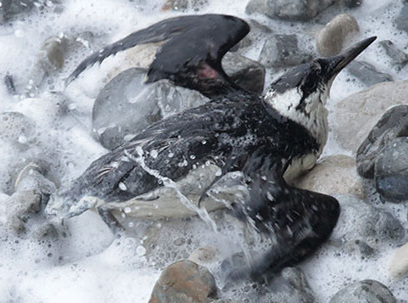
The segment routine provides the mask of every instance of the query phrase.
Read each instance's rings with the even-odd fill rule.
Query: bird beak
[[[336,56],[322,59],[320,60],[326,61],[327,67],[327,71],[328,81],[333,80],[341,70],[345,67],[354,59],[361,53],[372,43],[378,38],[374,36],[364,40],[356,44],[345,51],[341,54]]]

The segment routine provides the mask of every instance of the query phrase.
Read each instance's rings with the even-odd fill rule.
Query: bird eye
[[[321,81],[321,67],[319,63],[315,61],[315,63],[310,70],[310,72],[306,74],[302,80],[300,85],[299,87],[303,94],[303,98],[305,98],[314,92],[318,89],[318,86]]]

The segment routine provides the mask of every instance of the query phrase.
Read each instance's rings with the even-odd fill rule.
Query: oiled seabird
[[[222,69],[221,60],[224,54],[248,33],[249,27],[246,22],[236,17],[220,15],[202,15],[198,16],[184,16],[165,20],[132,34],[84,60],[67,80],[67,85],[89,66],[102,61],[108,56],[139,44],[164,41],[148,71],[147,83],[167,78],[177,85],[197,90],[211,99],[208,103],[182,112],[151,125],[127,142],[93,162],[83,174],[73,182],[70,188],[59,195],[67,216],[77,215],[89,208],[95,207],[108,219],[110,205],[128,205],[129,201],[145,199],[151,192],[156,200],[144,202],[154,204],[163,187],[176,187],[197,170],[212,162],[220,171],[201,194],[203,199],[212,186],[231,173],[239,172],[248,191],[242,198],[231,201],[231,205],[237,217],[254,225],[256,229],[274,239],[269,251],[252,265],[252,276],[275,272],[286,266],[295,264],[317,249],[330,235],[337,222],[340,210],[337,200],[330,196],[292,187],[286,180],[313,166],[320,155],[327,140],[328,132],[326,102],[332,82],[340,71],[374,41],[375,37],[361,41],[340,55],[329,58],[320,58],[294,68],[272,83],[263,97],[246,91],[232,82]],[[56,204],[52,204],[47,208],[50,213],[55,212]]]

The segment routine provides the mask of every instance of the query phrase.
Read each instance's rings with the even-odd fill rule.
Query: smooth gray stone
[[[384,73],[378,72],[374,66],[368,63],[354,60],[346,68],[350,74],[358,78],[361,82],[367,86],[371,86],[382,82],[393,81],[393,78],[389,75]]]
[[[92,124],[94,132],[99,138],[102,145],[108,149],[112,149],[122,143],[125,136],[129,134],[136,134],[144,128],[162,118],[161,111],[157,103],[156,92],[157,83],[146,85],[143,82],[146,75],[146,71],[142,69],[132,68],[121,73],[109,82],[100,92],[95,101],[92,114]]]
[[[404,5],[399,14],[395,20],[395,22],[397,29],[408,32],[408,6],[407,2],[404,2],[405,5]]]
[[[365,178],[374,178],[374,174],[376,162],[388,142],[393,140],[398,137],[408,136],[408,105],[398,105],[391,108],[386,112],[382,116],[358,149],[356,158],[357,166],[357,170],[360,175]]]
[[[315,301],[313,292],[305,275],[301,269],[297,267],[287,267],[282,270],[282,276],[289,284],[292,288],[292,294],[297,297],[297,302],[308,303],[314,303]]]
[[[375,168],[375,182],[376,188],[382,197],[389,201],[395,202],[399,202],[408,200],[408,137],[400,137],[388,142],[376,161]]]
[[[391,59],[394,65],[395,65],[400,69],[405,66],[408,62],[408,55],[396,46],[392,41],[388,40],[384,40],[379,42],[379,43],[384,49],[386,53]]]
[[[337,55],[341,52],[349,38],[356,35],[360,31],[359,26],[357,21],[352,15],[348,14],[339,14],[328,22],[325,26],[321,29],[316,38],[316,47],[318,51],[321,55],[325,57],[329,57]]]
[[[355,8],[361,6],[361,5],[363,1],[364,0],[339,0],[340,4],[346,7],[351,8]]]
[[[266,67],[286,67],[298,65],[310,61],[312,58],[310,54],[307,54],[300,50],[298,46],[298,39],[297,35],[272,35],[265,43],[261,51],[259,58],[259,62]]]
[[[300,0],[251,0],[248,4],[245,11],[249,14],[254,13],[260,13],[272,18],[287,20],[291,20],[306,21],[310,20],[333,4],[335,0],[308,0],[304,1]]]
[[[225,71],[236,84],[245,89],[254,92],[258,94],[262,94],[264,88],[265,78],[265,67],[258,62],[247,58],[241,55],[232,53],[227,53],[222,61],[223,67]]]
[[[363,280],[350,285],[344,288],[337,293],[331,298],[330,303],[360,303],[364,302],[377,303],[396,303],[396,299],[387,287],[381,283],[374,280]]]
[[[385,244],[400,245],[406,242],[406,232],[400,221],[390,213],[379,208],[373,206],[360,199],[356,199],[350,196],[335,196],[338,198],[342,211],[337,225],[332,234],[331,239],[339,248],[337,248],[345,253],[357,253],[364,257],[368,257],[373,253],[372,249],[376,251],[380,250]]]
[[[185,12],[191,10],[198,12],[199,11],[203,8],[208,5],[208,0],[166,0],[162,7],[163,12],[164,11],[168,11],[168,10]]]
[[[48,1],[24,0],[2,0],[0,10],[0,24],[5,23],[23,14],[29,13],[36,10],[41,11],[50,7],[56,12],[62,11],[62,6],[61,4],[62,0],[49,0],[53,5],[48,5]]]

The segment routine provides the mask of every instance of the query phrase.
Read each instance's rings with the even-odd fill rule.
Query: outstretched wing
[[[164,42],[150,67],[148,74],[148,80],[151,82],[161,79],[168,79],[172,80],[177,74],[184,71],[188,68],[197,67],[204,62],[209,66],[224,75],[221,65],[221,60],[225,53],[245,36],[249,31],[249,27],[246,22],[236,17],[225,15],[209,14],[205,15],[181,16],[164,20],[151,26],[131,34],[123,39],[116,42],[83,60],[70,76],[66,79],[66,86],[75,79],[86,69],[96,63],[100,63],[106,58],[117,53],[141,44]]]
[[[257,279],[269,276],[287,266],[291,266],[301,261],[317,249],[330,235],[337,222],[340,211],[338,201],[331,196],[292,187],[287,184],[282,177],[284,170],[279,159],[267,154],[261,148],[248,156],[243,170],[250,192],[250,198],[242,204],[235,206],[237,216],[243,220],[249,221],[256,228],[272,239],[269,248],[249,262],[250,269],[237,268],[233,275],[234,279],[251,274],[252,278]]]

